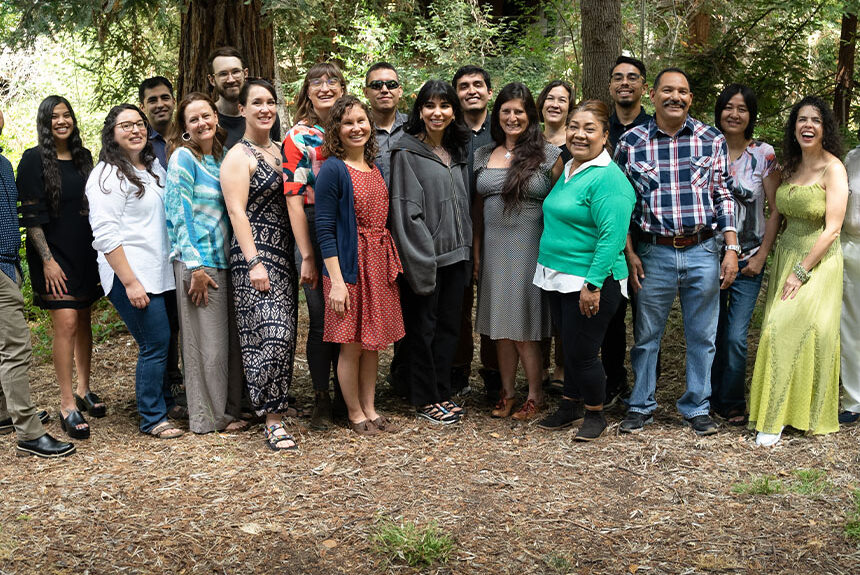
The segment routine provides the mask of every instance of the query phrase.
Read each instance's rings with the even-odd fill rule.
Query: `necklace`
[[[505,146],[504,145],[506,152],[503,157],[507,160],[511,158],[516,145],[514,147],[510,148],[510,149]]]
[[[273,141],[269,138],[267,143],[265,147],[260,145],[249,139],[245,138],[252,146],[258,149],[262,152],[266,154],[273,160],[275,165],[279,165],[280,161],[271,151],[271,146],[273,145]]]
[[[439,145],[440,146],[435,146],[431,149],[438,158],[446,165],[450,165],[450,161],[451,157],[450,154],[443,146]]]

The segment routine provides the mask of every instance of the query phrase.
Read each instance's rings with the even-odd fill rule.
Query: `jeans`
[[[755,276],[748,276],[739,272],[747,265],[747,261],[740,261],[738,274],[732,285],[720,293],[720,309],[716,340],[716,350],[711,374],[712,404],[715,411],[724,416],[735,410],[744,411],[746,407],[745,392],[748,329],[762,283],[763,271]]]
[[[631,360],[636,380],[629,402],[630,411],[650,415],[656,408],[656,367],[661,338],[676,295],[680,295],[686,345],[686,390],[676,404],[683,417],[687,419],[710,412],[709,398],[711,394],[710,374],[714,356],[717,324],[719,311],[720,271],[719,251],[715,239],[711,238],[699,244],[681,249],[639,241],[636,250],[642,262],[645,276],[641,281],[642,288],[637,295],[636,318],[634,333],[635,344],[631,352]]]
[[[176,307],[176,296],[173,290],[159,294],[147,294],[151,301],[144,309],[138,309],[131,305],[124,286],[115,275],[113,286],[109,292],[108,297],[139,346],[139,354],[136,368],[135,385],[138,412],[141,418],[140,427],[141,432],[147,432],[166,419],[168,412],[174,405],[170,382],[166,372],[167,359],[171,336],[168,309]]]

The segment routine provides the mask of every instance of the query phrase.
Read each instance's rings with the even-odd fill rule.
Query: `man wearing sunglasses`
[[[379,62],[372,65],[367,71],[364,92],[369,103],[376,128],[376,135],[378,147],[376,162],[387,184],[390,180],[390,150],[392,146],[403,134],[403,128],[408,116],[398,110],[398,105],[403,93],[396,70],[389,62]]]

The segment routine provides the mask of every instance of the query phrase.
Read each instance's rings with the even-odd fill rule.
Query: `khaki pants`
[[[19,441],[27,441],[37,439],[46,433],[37,416],[37,411],[30,398],[30,388],[28,371],[31,357],[30,333],[24,313],[24,301],[20,289],[20,276],[14,281],[4,273],[0,272],[0,419],[11,417]]]

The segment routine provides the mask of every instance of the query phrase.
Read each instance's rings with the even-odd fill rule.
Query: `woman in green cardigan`
[[[614,164],[607,150],[609,108],[598,100],[588,100],[579,104],[569,115],[566,134],[568,147],[573,157],[564,167],[564,172],[544,202],[544,229],[541,239],[534,283],[548,292],[552,315],[563,342],[565,376],[563,397],[556,412],[541,421],[539,427],[553,430],[580,424],[575,440],[590,441],[601,437],[607,426],[603,411],[605,392],[605,374],[598,354],[608,325],[622,298],[627,296],[627,267],[623,252],[635,198],[634,190],[622,171]]]

